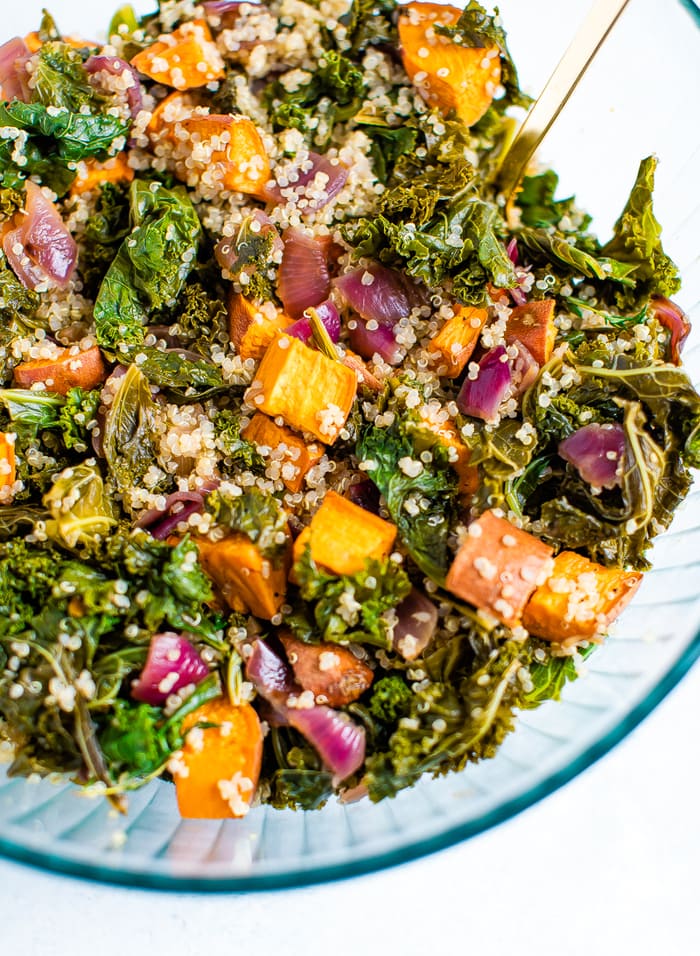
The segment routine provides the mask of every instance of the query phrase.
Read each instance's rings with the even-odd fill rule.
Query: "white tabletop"
[[[0,861],[0,952],[33,956],[66,956],[70,953],[95,953],[101,956],[220,953],[274,953],[289,945],[302,946],[305,956],[396,954],[459,953],[529,956],[683,956],[700,950],[700,922],[697,915],[700,859],[698,709],[700,698],[700,666],[696,668],[639,729],[608,756],[556,794],[502,826],[450,850],[386,872],[325,886],[273,893],[204,896],[159,893],[90,884]]]

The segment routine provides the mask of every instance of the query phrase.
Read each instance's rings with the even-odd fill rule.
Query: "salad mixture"
[[[645,158],[610,239],[601,242],[572,198],[556,198],[557,174],[534,168],[510,204],[497,192],[498,166],[514,131],[513,107],[527,107],[499,19],[472,0],[464,8],[391,0],[271,0],[265,3],[179,0],[138,21],[130,6],[118,10],[106,46],[66,33],[46,13],[38,31],[0,46],[0,748],[12,775],[65,774],[125,809],[127,792],[160,775],[173,780],[183,816],[242,817],[254,802],[315,809],[332,795],[380,800],[419,780],[494,755],[520,711],[558,696],[638,588],[652,538],[668,525],[700,462],[700,399],[680,364],[689,321],[670,298],[679,288],[677,269],[663,250],[651,203],[656,159]]]

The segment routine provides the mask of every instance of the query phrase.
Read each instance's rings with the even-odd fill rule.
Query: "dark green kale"
[[[14,339],[30,334],[35,330],[46,326],[46,321],[37,316],[40,299],[39,295],[23,285],[9,266],[4,254],[0,253],[0,345],[7,347]],[[8,381],[11,377],[12,359],[8,355],[1,378]],[[8,190],[2,190],[2,194],[6,194]]]
[[[85,392],[79,388],[73,388],[64,396],[57,393],[36,391],[29,389],[0,389],[0,401],[17,436],[20,441],[37,439],[44,430],[54,430],[59,434],[66,449],[81,453],[87,450],[89,442],[88,424],[95,418],[99,402],[99,390]]]
[[[76,113],[85,107],[93,114],[99,113],[109,102],[109,98],[91,84],[80,53],[68,44],[57,40],[44,42],[37,54],[35,68],[33,72],[33,99],[47,107],[64,108]]]
[[[276,129],[292,128],[297,129],[308,136],[310,141],[323,147],[328,141],[336,123],[345,122],[353,117],[361,107],[365,92],[365,82],[362,70],[346,57],[335,51],[329,50],[322,55],[308,82],[303,84],[294,92],[287,91],[281,81],[275,80],[266,88],[265,95],[273,125]]]
[[[337,575],[319,568],[313,560],[309,546],[294,565],[294,577],[305,605],[287,620],[296,636],[311,643],[321,640],[336,643],[365,643],[386,648],[392,647],[391,633],[387,613],[396,607],[411,591],[411,583],[405,571],[389,559],[377,560],[367,558],[364,569],[351,575]]]
[[[340,17],[340,21],[346,28],[347,41],[350,45],[350,51],[353,56],[357,56],[371,46],[389,47],[395,50],[398,46],[397,16],[398,6],[397,0],[354,0],[348,12]]]
[[[221,265],[226,260],[226,271],[232,280],[240,282],[243,273],[246,297],[264,301],[276,301],[275,283],[276,271],[273,254],[276,247],[281,247],[281,240],[273,223],[261,223],[257,217],[251,215],[245,218],[240,225],[236,235],[224,243],[228,250],[221,260]]]
[[[225,456],[227,465],[234,469],[239,468],[252,471],[257,474],[264,473],[266,465],[264,458],[260,455],[255,444],[241,437],[241,417],[240,412],[227,408],[218,412],[214,420],[214,425],[217,444]]]
[[[113,348],[121,344],[139,345],[143,342],[145,326],[151,313],[174,304],[195,262],[201,235],[201,228],[196,211],[185,189],[180,187],[170,190],[155,182],[147,183],[134,179],[129,190],[131,223],[132,231],[122,243],[103,280],[94,306],[97,340],[102,347]]]
[[[148,381],[137,365],[131,365],[120,381],[119,388],[107,412],[104,423],[103,446],[110,478],[119,494],[125,495],[142,480],[145,474],[157,459],[158,442],[157,437],[156,408]]]
[[[230,387],[224,382],[220,369],[204,359],[195,359],[186,353],[174,349],[164,350],[147,346],[135,346],[128,349],[115,351],[115,357],[121,364],[128,365],[136,361],[139,369],[151,384],[165,391],[170,398],[176,401],[187,402],[207,398],[224,391]]]
[[[78,387],[70,389],[65,397],[65,401],[59,412],[58,423],[66,449],[81,453],[87,451],[90,445],[91,438],[88,426],[95,421],[100,403],[100,389],[85,391]]]
[[[412,691],[401,676],[397,674],[391,674],[380,679],[373,684],[369,705],[369,711],[377,720],[385,724],[395,724],[400,717],[404,716],[408,713],[413,695]]]
[[[477,422],[472,436],[464,439],[470,450],[469,464],[479,468],[479,486],[473,500],[473,507],[480,512],[493,507],[505,508],[507,490],[511,487],[510,483],[523,475],[530,463],[534,449],[534,442],[526,445],[516,436],[523,424],[522,420],[506,418],[494,427],[487,427]]]
[[[255,486],[251,486],[235,496],[218,490],[209,493],[205,501],[205,509],[212,515],[214,523],[232,532],[245,534],[257,547],[261,553],[277,567],[282,562],[288,546],[287,515],[278,499]]]
[[[555,195],[559,180],[558,175],[552,170],[547,170],[541,174],[524,177],[515,201],[521,212],[520,219],[524,225],[536,228],[559,227],[562,219],[568,219],[578,233],[584,233],[590,224],[592,217],[579,211],[576,206],[574,197],[556,200]]]
[[[270,785],[270,804],[279,810],[284,808],[309,810],[321,808],[333,792],[333,775],[325,770],[316,752],[299,733],[290,728],[272,727],[266,742],[261,779]]]
[[[384,184],[388,182],[398,160],[403,156],[414,155],[418,139],[418,130],[409,126],[391,127],[377,124],[376,120],[366,123],[357,119],[365,133],[370,137],[372,144],[370,151],[375,174],[378,180]]]
[[[215,292],[208,276],[199,277],[202,269],[197,269],[192,272],[179,297],[172,313],[172,331],[183,344],[204,356],[210,357],[213,344],[224,344],[229,341],[228,326],[228,313],[223,300]]]
[[[101,474],[96,466],[82,463],[66,469],[57,476],[48,492],[43,496],[43,503],[52,517],[46,521],[46,533],[49,539],[70,550],[95,549],[111,530],[117,525],[116,510],[105,490]]]
[[[85,224],[84,235],[81,244],[78,266],[81,277],[88,295],[93,298],[97,295],[103,279],[117,253],[119,246],[129,233],[129,209],[128,190],[124,185],[112,183],[101,184],[94,212]]]

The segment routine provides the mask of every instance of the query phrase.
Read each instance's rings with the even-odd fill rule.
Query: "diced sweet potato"
[[[86,162],[83,169],[79,168],[77,177],[73,183],[70,192],[74,195],[98,188],[102,183],[130,183],[134,177],[134,170],[128,165],[126,153],[122,152],[102,163],[92,160]]]
[[[196,104],[196,94],[175,91],[161,100],[153,110],[146,131],[152,141],[157,142],[164,140],[175,141],[175,123],[190,117]]]
[[[285,598],[289,560],[284,561],[280,567],[274,567],[270,560],[262,556],[257,547],[244,534],[232,534],[218,541],[211,541],[206,538],[197,538],[193,540],[197,546],[202,567],[205,572],[213,581],[232,610],[242,612],[249,612],[263,619],[270,620],[279,610]]]
[[[299,561],[308,543],[311,548],[311,555],[315,563],[337,574],[352,574],[362,570],[367,558],[380,559],[387,557],[391,552],[397,533],[396,526],[344,498],[332,491],[328,491],[320,507],[314,515],[310,524],[297,538],[294,544],[294,559]]]
[[[250,704],[234,705],[222,697],[207,702],[186,716],[182,724],[182,731],[185,736],[181,757],[176,758],[170,766],[174,778],[179,812],[183,818],[217,819],[242,817],[247,813],[258,782],[262,761],[263,737],[260,722],[256,712]]]
[[[472,523],[447,575],[446,586],[449,591],[511,627],[519,624],[523,609],[536,586],[544,581],[551,571],[553,550],[531,534],[518,529],[506,520],[495,515],[493,511],[487,511]]]
[[[272,417],[280,415],[291,427],[308,432],[326,444],[332,444],[338,438],[352,407],[357,389],[357,378],[352,370],[303,344],[300,340],[285,334],[277,334],[268,347],[257,371],[256,378],[246,394],[247,403]]]
[[[274,319],[249,299],[236,292],[232,288],[228,297],[229,335],[242,359],[254,358],[257,362],[262,358],[276,334],[288,327],[291,321],[284,313],[278,313]]]
[[[459,479],[457,491],[461,496],[470,497],[478,490],[479,476],[478,467],[470,465],[471,451],[462,440],[455,426],[449,421],[438,423],[424,417],[422,421],[425,428],[439,439],[440,444],[444,447],[451,450],[450,454],[452,467]]]
[[[463,306],[457,306],[454,317],[448,320],[430,342],[429,351],[436,356],[436,364],[446,367],[445,376],[453,379],[462,373],[474,350],[480,333],[488,317],[487,309]]]
[[[103,383],[108,373],[99,348],[96,346],[74,355],[71,349],[64,349],[58,357],[51,359],[37,359],[17,365],[14,370],[14,383],[23,388],[28,388],[37,383],[41,383],[46,390],[64,395],[73,387],[80,387],[86,390],[92,389]]]
[[[282,454],[278,459],[280,466],[280,477],[287,488],[293,493],[300,490],[305,476],[309,469],[321,459],[325,450],[323,445],[315,442],[307,444],[300,435],[295,434],[291,429],[281,426],[264,414],[256,413],[249,424],[241,433],[244,438],[260,447],[265,447]]]
[[[471,126],[481,118],[489,107],[501,79],[500,52],[497,46],[477,47],[463,46],[435,32],[435,25],[452,26],[459,20],[462,10],[452,6],[426,2],[414,2],[401,7],[398,26],[400,50],[404,68],[424,100],[432,107],[436,107],[446,115],[453,109],[467,126]]]
[[[182,90],[202,87],[216,80],[222,79],[225,74],[223,61],[212,38],[208,25],[205,20],[194,20],[182,24],[170,34],[165,35],[132,58],[130,65],[156,82]]]
[[[360,697],[371,684],[374,676],[372,669],[357,659],[351,651],[336,644],[326,643],[315,645],[309,645],[297,639],[288,631],[283,631],[279,636],[298,682],[304,690],[310,690],[316,698],[325,698],[318,703],[326,703],[332,707],[345,706]]]
[[[10,501],[12,496],[11,490],[16,480],[15,434],[0,432],[0,503],[6,503]]]
[[[71,35],[61,37],[62,41],[71,47],[78,50],[89,48],[94,48],[100,46],[97,42],[88,40]],[[31,53],[35,53],[39,51],[43,44],[37,31],[33,31],[24,37],[24,41]]]
[[[270,163],[258,130],[251,120],[241,115],[212,115],[194,115],[176,122],[173,136],[178,144],[173,153],[175,170],[177,177],[189,184],[206,178],[209,184],[228,190],[248,194],[266,200],[265,184],[271,179]]]
[[[564,644],[575,643],[580,640],[598,640],[603,636],[611,622],[615,620],[634,595],[642,580],[642,573],[629,572],[616,568],[606,568],[574,552],[564,551],[555,558],[552,572],[547,581],[536,588],[523,612],[523,627],[538,637]]]
[[[530,302],[513,308],[507,322],[505,336],[509,344],[516,340],[520,342],[525,346],[540,365],[544,365],[551,357],[557,332],[554,322],[554,312],[555,302],[551,299],[544,299]]]

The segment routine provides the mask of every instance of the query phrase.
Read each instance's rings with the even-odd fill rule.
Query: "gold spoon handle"
[[[513,196],[535,151],[568,100],[576,86],[627,4],[630,0],[596,0],[565,53],[530,110],[505,156],[498,175],[499,190],[509,199]]]

